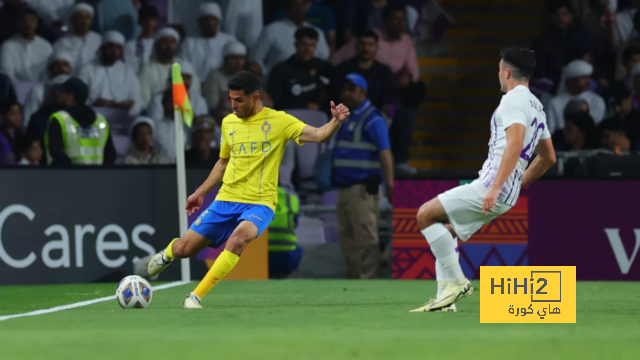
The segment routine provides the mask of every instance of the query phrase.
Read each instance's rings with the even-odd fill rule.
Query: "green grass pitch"
[[[222,282],[203,301],[204,311],[188,310],[181,308],[183,297],[194,288],[192,284],[155,292],[152,305],[146,310],[122,310],[114,300],[51,314],[0,321],[0,359],[90,360],[105,359],[274,359],[283,360],[400,359],[510,359],[640,359],[640,283],[624,282],[579,282],[577,288],[577,324],[479,324],[479,292],[458,302],[458,313],[407,313],[432,296],[435,290],[434,281],[401,281],[292,280],[272,281]],[[0,316],[47,308],[112,295],[116,284],[86,284],[80,285],[0,287]]]

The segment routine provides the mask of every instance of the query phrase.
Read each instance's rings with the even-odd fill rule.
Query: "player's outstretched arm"
[[[210,174],[203,184],[187,199],[186,210],[189,216],[190,215],[198,210],[202,204],[204,196],[221,183],[229,160],[229,158],[220,158],[216,163]]]
[[[524,173],[522,185],[527,186],[531,184],[538,179],[556,163],[556,156],[551,138],[540,140],[536,148],[538,155]]]
[[[337,105],[331,100],[331,111],[333,118],[325,125],[319,128],[312,127],[307,125],[303,130],[300,136],[300,140],[303,142],[326,142],[336,133],[341,123],[349,117],[350,113],[348,108],[342,104]]]

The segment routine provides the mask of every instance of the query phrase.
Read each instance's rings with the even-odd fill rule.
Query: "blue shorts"
[[[255,224],[258,229],[258,236],[260,236],[269,226],[274,217],[274,212],[269,207],[262,205],[220,201],[214,201],[192,224],[190,228],[197,233],[212,241],[213,243],[212,247],[217,248],[225,242],[231,235],[240,221],[249,221]]]

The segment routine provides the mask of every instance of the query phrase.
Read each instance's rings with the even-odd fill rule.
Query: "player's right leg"
[[[176,259],[187,258],[193,256],[206,247],[211,245],[212,241],[199,234],[191,229],[190,228],[182,238],[174,238],[167,247],[153,256],[148,265],[147,271],[150,276],[156,276],[172,263]]]

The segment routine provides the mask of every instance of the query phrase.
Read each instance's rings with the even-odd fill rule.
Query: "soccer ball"
[[[140,276],[134,275],[130,275],[121,280],[117,287],[116,294],[116,299],[122,308],[146,308],[152,303],[152,288],[148,281]]]

